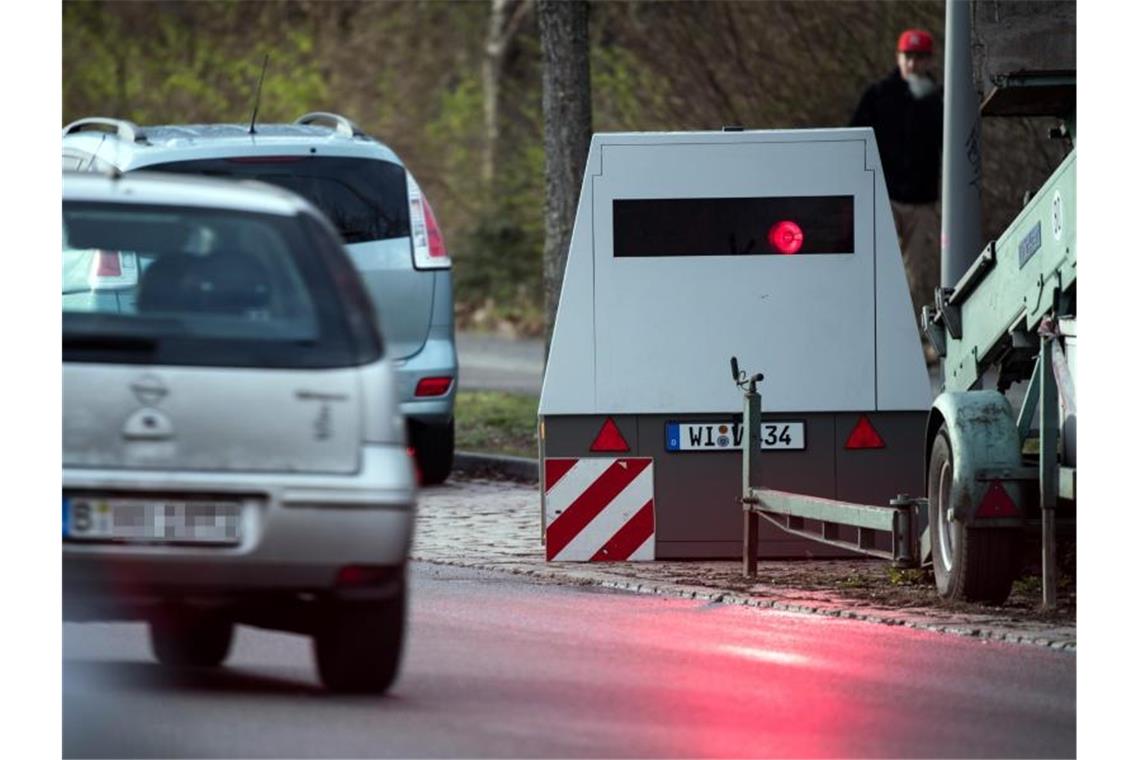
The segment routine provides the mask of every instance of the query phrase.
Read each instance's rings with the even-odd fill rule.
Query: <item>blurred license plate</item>
[[[90,497],[63,497],[64,537],[73,540],[176,543],[233,545],[240,543],[241,506],[240,502],[154,499],[121,499]]]
[[[722,422],[707,422],[679,423],[671,422],[666,424],[666,450],[670,452],[730,450],[742,450],[743,428],[742,423]],[[804,425],[803,421],[779,421],[775,422],[762,422],[761,442],[763,450],[803,450],[805,446]]]

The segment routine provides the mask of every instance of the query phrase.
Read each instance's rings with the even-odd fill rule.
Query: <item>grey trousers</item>
[[[909,204],[891,201],[891,205],[899,241],[899,245],[907,277],[917,323],[923,304],[934,304],[934,290],[940,285],[940,237],[941,231],[940,204]]]

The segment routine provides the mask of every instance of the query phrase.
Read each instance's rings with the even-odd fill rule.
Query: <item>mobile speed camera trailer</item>
[[[1075,348],[1075,156],[1071,153],[1004,234],[962,272],[948,278],[923,317],[928,338],[945,359],[945,389],[932,404],[875,141],[869,129],[595,135],[591,144],[539,406],[544,539],[550,560],[607,560],[729,556],[743,549],[746,574],[755,574],[757,556],[818,556],[851,551],[892,559],[903,567],[933,560],[940,594],[954,599],[1004,600],[1015,574],[1023,529],[1042,527],[1044,606],[1055,603],[1053,512],[1059,501],[1075,506],[1075,400],[1071,382]],[[1062,114],[1070,138],[1075,128],[1075,73],[996,65],[984,79],[991,87],[985,113],[1016,115]],[[1002,392],[1017,380],[1029,380],[1025,404],[1016,418]],[[757,384],[764,376],[741,373],[736,357],[765,370],[768,408],[762,419]],[[962,14],[984,5],[948,2],[948,45]],[[733,380],[746,390],[743,416],[722,373],[730,355]],[[1020,41],[1015,53],[1042,47],[1031,23]],[[1024,17],[1025,6],[1003,3],[1002,19]],[[998,391],[980,388],[986,373],[997,378]]]
[[[548,560],[662,559],[741,556],[739,474],[742,440],[739,396],[724,380],[724,362],[731,353],[770,372],[768,413],[763,430],[765,485],[835,499],[884,503],[899,487],[917,493],[922,486],[922,443],[931,394],[874,136],[870,129],[595,134],[588,157],[539,406],[542,498]],[[766,526],[759,549],[768,557],[851,556],[845,547],[820,545]],[[855,528],[836,531],[860,546]]]
[[[1076,309],[1075,148],[1040,188],[998,240],[987,245],[962,273],[943,251],[943,286],[923,311],[923,330],[944,361],[945,386],[932,405],[923,441],[926,498],[899,495],[889,503],[846,503],[763,487],[761,468],[778,466],[771,456],[761,458],[756,433],[763,426],[757,384],[764,376],[743,373],[734,357],[730,364],[732,378],[745,392],[745,444],[742,503],[745,510],[745,575],[756,573],[755,541],[759,515],[790,531],[804,533],[805,517],[823,521],[817,540],[834,541],[837,526],[858,526],[861,541],[875,530],[893,537],[889,554],[860,546],[859,551],[888,557],[905,566],[931,559],[939,593],[945,598],[1002,603],[1021,569],[1021,550],[1028,531],[1041,531],[1042,607],[1056,606],[1056,512],[1076,516],[1076,403],[1075,398]],[[1048,50],[1054,57],[1074,48],[1075,23],[1062,27],[1060,44],[1045,45],[1039,27],[1042,15],[1006,2],[1005,26],[999,26],[1001,14],[988,7],[973,16],[981,34],[1010,43],[1008,56],[991,50],[981,69],[988,90],[981,114],[1000,116],[1060,116],[1065,122],[1052,136],[1075,140],[1075,56],[1070,57],[1073,69],[1028,67],[1024,51]],[[976,110],[969,121],[952,112],[968,84],[955,91],[951,76],[969,77],[970,4],[950,1],[947,5],[948,126],[944,154],[944,203],[971,199],[953,184],[968,184],[969,167],[956,150],[977,139]],[[1016,417],[1004,392],[1022,380],[1028,383],[1023,404]],[[965,238],[952,224],[958,209],[947,209],[950,248]],[[983,389],[986,376],[996,381],[996,389]],[[973,179],[981,179],[975,161]]]

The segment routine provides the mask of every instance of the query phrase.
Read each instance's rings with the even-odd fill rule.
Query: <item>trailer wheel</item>
[[[950,600],[1001,604],[1007,599],[1013,582],[1019,573],[1021,540],[1019,531],[1007,528],[966,527],[962,521],[948,519],[959,485],[953,481],[953,452],[948,432],[943,424],[936,437],[931,451],[928,478],[929,524],[936,584],[941,597]]]

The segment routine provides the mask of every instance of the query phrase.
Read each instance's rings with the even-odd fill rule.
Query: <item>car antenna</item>
[[[255,99],[249,130],[249,134],[256,134],[255,124],[259,108],[262,85],[268,62],[268,54],[266,54],[263,61],[263,65],[256,90]]]

